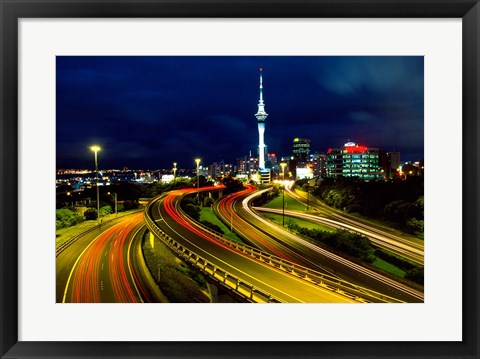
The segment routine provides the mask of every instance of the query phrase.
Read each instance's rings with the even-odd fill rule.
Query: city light
[[[282,169],[282,178],[284,181],[285,177],[285,168],[287,164],[285,162],[281,162],[280,165]]]
[[[197,189],[199,189],[199,165],[201,161],[200,157],[195,159],[196,164],[197,180]],[[197,192],[197,202],[199,202],[199,192]]]
[[[96,177],[96,182],[97,202],[97,219],[100,224],[100,213],[99,208],[100,204],[99,197],[99,180],[98,161],[98,153],[101,149],[99,145],[94,145],[89,148],[94,152],[95,165]]]

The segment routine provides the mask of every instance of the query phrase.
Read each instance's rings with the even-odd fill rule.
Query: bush
[[[423,221],[424,213],[424,186],[422,177],[411,177],[404,181],[373,181],[367,182],[354,178],[336,178],[338,179],[327,178],[318,186],[314,188],[313,194],[329,205],[339,209],[389,222],[389,225],[393,225],[397,228],[402,230],[407,231],[420,237],[423,230],[419,221]],[[414,219],[411,223],[408,222]]]
[[[376,249],[374,253],[377,257],[382,259],[388,262],[405,271],[408,271],[412,269],[416,268],[416,265],[402,258],[390,253],[380,249]]]
[[[182,206],[183,209],[186,214],[193,219],[197,221],[199,221],[200,217],[200,211],[201,211],[199,207],[191,203],[189,203],[184,206]]]
[[[82,214],[84,215],[86,220],[96,220],[98,218],[98,214],[96,209],[94,208],[89,208]]]
[[[213,206],[214,200],[210,197],[205,197],[204,202],[204,206],[206,207],[210,207],[212,204]]]
[[[86,218],[82,214],[68,208],[64,208],[56,210],[56,229],[64,228],[68,227],[73,226],[84,221],[85,219]]]
[[[264,204],[269,202],[275,198],[280,195],[280,190],[278,186],[274,186],[273,185],[272,190],[263,193],[258,197],[257,197],[253,200],[253,204],[256,206],[263,206]]]
[[[218,233],[222,235],[224,234],[224,232],[219,226],[215,224],[205,220],[201,220],[200,223],[201,223],[205,226],[213,231]]]
[[[424,231],[424,221],[413,218],[411,218],[411,219],[407,221],[407,226],[411,232],[416,233],[423,233]]]
[[[111,206],[107,205],[108,206],[104,206],[100,208],[100,216],[104,216],[110,214],[114,213],[113,212]]]
[[[416,267],[410,270],[405,274],[405,278],[412,280],[412,281],[422,285],[424,284],[424,268],[422,267]]]
[[[287,221],[287,227],[313,240],[328,246],[328,247],[332,248],[368,263],[372,263],[375,259],[373,248],[369,239],[361,235],[342,230],[338,230],[334,232],[329,232],[321,230],[304,228],[293,222]]]
[[[123,204],[123,207],[125,211],[133,209],[137,209],[139,207],[139,203],[137,201],[125,200]]]

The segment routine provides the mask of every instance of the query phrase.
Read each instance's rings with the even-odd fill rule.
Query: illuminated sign
[[[296,171],[297,179],[312,178],[313,176],[313,172],[312,168],[298,168],[297,166]]]
[[[364,146],[359,146],[359,145],[352,142],[348,142],[350,143],[345,144],[345,147],[346,153],[361,153],[366,152],[368,148]]]

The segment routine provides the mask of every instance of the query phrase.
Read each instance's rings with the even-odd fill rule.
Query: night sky
[[[56,63],[56,102],[57,168],[92,168],[94,163],[90,145],[97,144],[102,147],[99,157],[99,168],[159,169],[171,168],[173,162],[178,162],[178,168],[195,168],[194,157],[200,157],[204,166],[220,160],[235,164],[237,158],[257,153],[258,135],[256,114],[259,94],[259,68],[263,67],[265,109],[269,116],[266,121],[265,141],[269,151],[281,156],[290,155],[294,136],[311,138],[312,151],[325,151],[330,147],[340,147],[349,140],[370,147],[375,147],[389,151],[400,151],[402,161],[423,159],[424,117],[424,57],[281,57],[277,56],[259,57],[242,56],[230,57],[86,57],[58,56]]]

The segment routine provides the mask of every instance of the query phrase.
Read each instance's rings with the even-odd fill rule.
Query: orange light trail
[[[135,284],[138,280],[135,275],[131,276],[127,271],[129,260],[126,249],[133,238],[133,234],[143,223],[143,214],[139,213],[107,229],[96,238],[81,256],[71,279],[69,302],[84,303],[114,302],[127,303],[142,302],[135,290]]]

